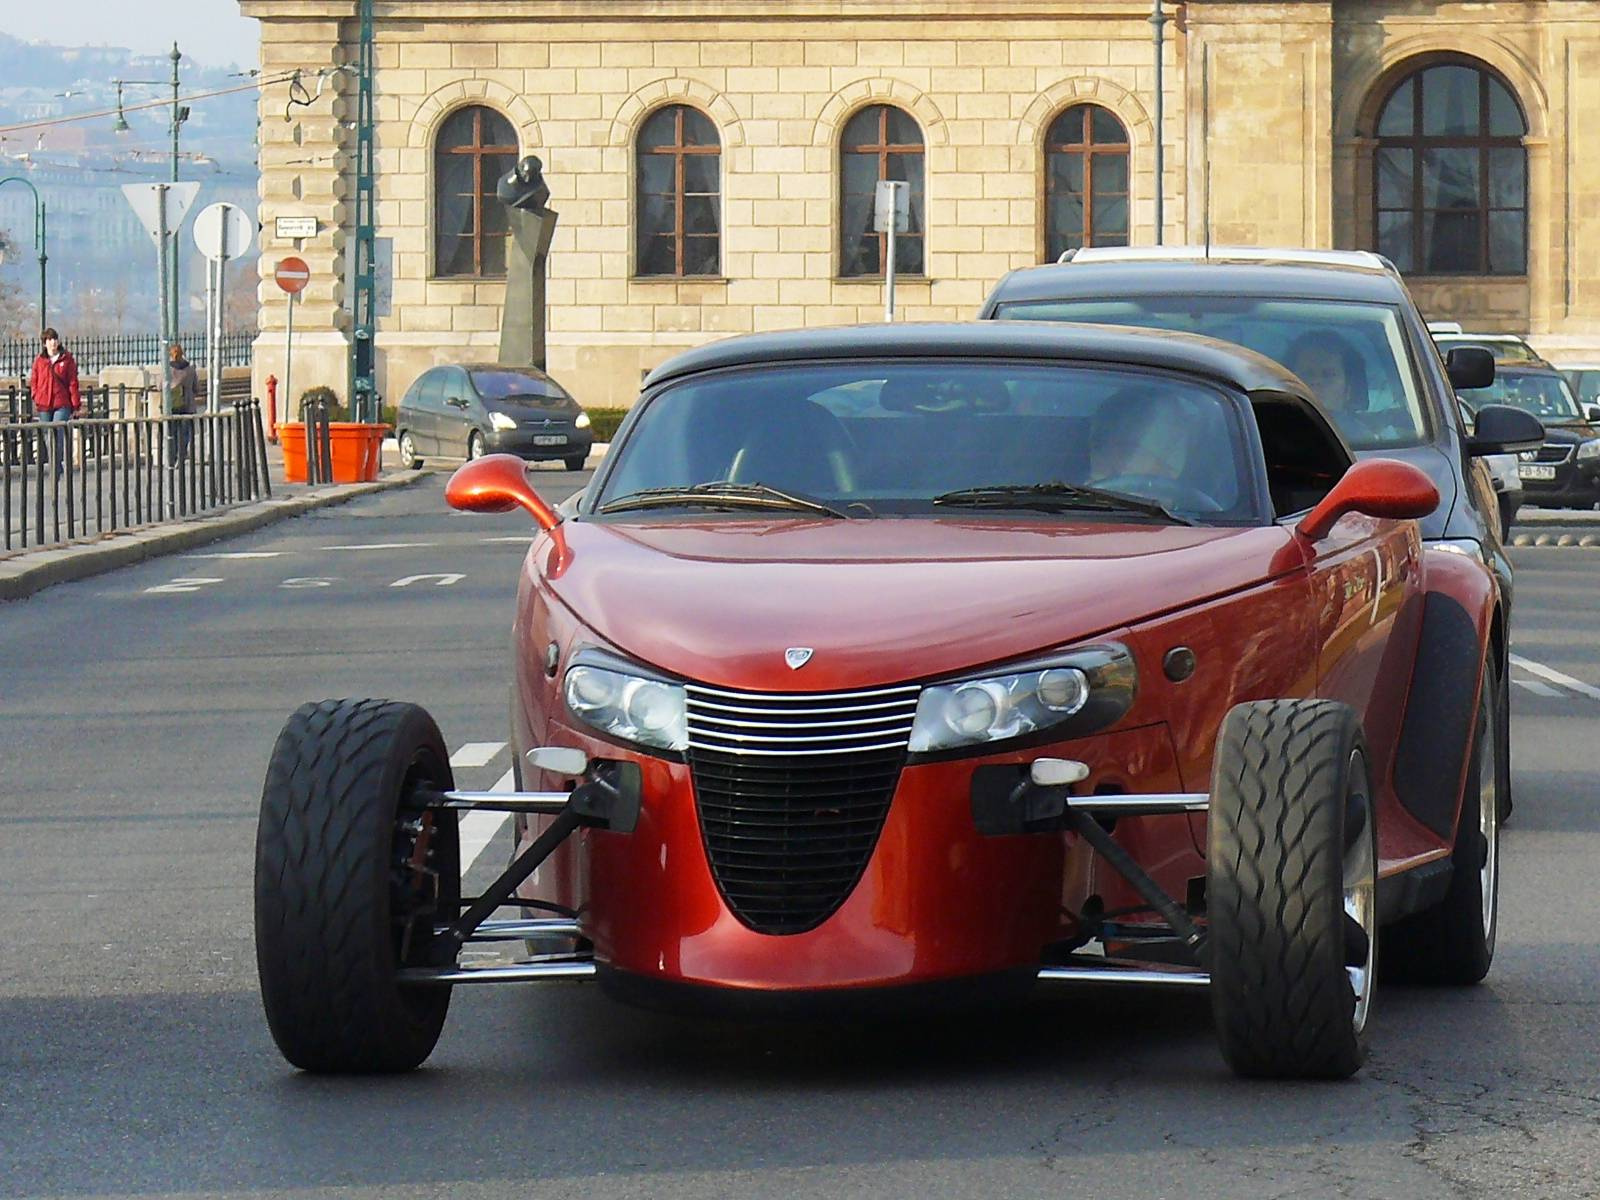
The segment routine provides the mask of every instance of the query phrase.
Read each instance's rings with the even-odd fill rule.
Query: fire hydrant
[[[268,440],[273,444],[278,444],[276,398],[278,383],[276,376],[268,374],[265,383],[268,406]]]

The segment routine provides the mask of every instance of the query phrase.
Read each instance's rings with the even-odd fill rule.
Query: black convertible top
[[[1310,401],[1309,389],[1294,375],[1275,361],[1232,343],[1188,333],[1098,325],[1028,321],[983,321],[979,322],[878,324],[753,334],[726,339],[683,352],[651,371],[643,383],[646,388],[703,371],[778,362],[865,358],[1025,359],[1147,367],[1192,373],[1246,392],[1274,392]]]

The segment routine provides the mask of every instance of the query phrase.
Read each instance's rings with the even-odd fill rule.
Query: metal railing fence
[[[110,366],[158,366],[166,357],[164,343],[158,334],[119,334],[67,339],[66,345],[76,360],[80,374],[95,374]],[[41,348],[37,338],[14,338],[0,341],[0,376],[27,377]],[[221,339],[222,367],[242,366],[251,364],[253,343],[258,334],[254,329],[226,332]],[[208,363],[209,338],[202,332],[179,334],[178,339],[190,360],[198,364]]]
[[[0,523],[5,551],[45,548],[92,536],[178,519],[272,495],[258,401],[249,398],[217,413],[122,419],[88,417],[62,422],[0,422]]]

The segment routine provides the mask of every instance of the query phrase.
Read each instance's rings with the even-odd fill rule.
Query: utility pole
[[[1153,104],[1154,126],[1154,241],[1157,246],[1164,245],[1164,131],[1163,127],[1164,87],[1163,77],[1164,69],[1164,26],[1168,20],[1163,10],[1162,0],[1152,0],[1152,14],[1148,19],[1153,28],[1154,60],[1154,100]]]
[[[352,340],[348,391],[354,420],[375,423],[381,418],[375,378],[376,289],[375,252],[375,131],[373,94],[375,61],[373,15],[373,0],[359,0],[359,27],[356,138],[355,223]]]
[[[179,180],[179,132],[181,124],[187,115],[187,109],[181,109],[179,103],[179,78],[178,69],[181,56],[176,40],[170,53],[172,98],[171,137],[171,160],[170,181],[176,184]],[[168,318],[172,332],[171,337],[176,338],[181,327],[179,254],[178,239],[174,237],[171,252],[170,270],[171,274],[168,292],[171,309]],[[166,347],[162,346],[162,356],[166,358]]]

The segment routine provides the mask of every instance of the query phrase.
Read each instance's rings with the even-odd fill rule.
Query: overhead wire
[[[262,77],[242,85],[179,96],[175,101],[171,98],[143,101],[95,111],[0,125],[0,135],[111,117],[121,114],[159,108],[169,108],[175,103],[182,104],[250,91],[281,83],[288,83],[298,79],[302,72],[298,70],[290,70],[271,77]]]

